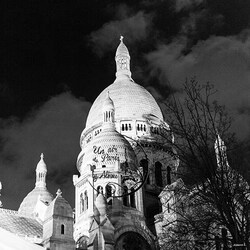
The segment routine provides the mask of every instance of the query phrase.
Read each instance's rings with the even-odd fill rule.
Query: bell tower
[[[117,49],[115,58],[116,64],[116,77],[120,79],[121,78],[126,77],[131,78],[130,63],[130,56],[129,52],[127,48],[123,42],[123,36],[121,36],[120,39],[120,43]]]

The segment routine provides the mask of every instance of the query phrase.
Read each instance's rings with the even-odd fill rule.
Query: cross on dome
[[[38,172],[43,171],[47,171],[47,169],[46,165],[44,161],[44,155],[45,154],[41,153],[40,158],[40,160],[37,165],[37,171],[40,171]]]
[[[44,155],[45,154],[41,153],[40,158],[40,160],[37,165],[36,170],[36,186],[39,187],[46,187],[46,179],[47,167],[45,162],[44,161]]]
[[[125,38],[121,35],[120,37],[120,41],[123,42],[123,38]]]
[[[60,188],[59,188],[56,193],[58,195],[56,196],[61,196],[62,194],[62,192]]]

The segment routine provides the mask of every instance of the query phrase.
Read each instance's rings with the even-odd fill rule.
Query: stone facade
[[[131,249],[121,247],[127,245],[130,240],[139,246],[146,249],[156,249],[156,233],[154,221],[154,216],[161,211],[161,207],[158,196],[163,188],[174,180],[178,164],[172,148],[165,144],[160,135],[161,131],[169,131],[169,125],[163,121],[163,116],[159,107],[155,100],[147,90],[133,81],[131,77],[129,52],[122,39],[116,51],[116,78],[113,84],[102,91],[93,104],[87,117],[86,126],[81,135],[80,141],[81,151],[77,160],[77,167],[81,176],[74,176],[73,180],[76,190],[76,209],[74,238],[82,249],[87,249],[88,242],[91,238],[89,230],[92,224],[95,212],[95,199],[100,193],[107,199],[107,215],[114,228],[115,249]],[[137,173],[142,173],[141,180]],[[123,170],[126,165],[127,172]],[[165,136],[171,136],[170,132]]]
[[[19,209],[18,214],[29,218],[33,221],[39,222],[40,241],[34,242],[41,244],[46,248],[52,250],[76,249],[87,250],[107,249],[111,250],[128,249],[141,249],[152,250],[157,249],[157,241],[154,216],[162,211],[158,196],[166,185],[170,185],[175,179],[178,165],[178,161],[172,148],[164,143],[160,135],[164,130],[165,136],[172,137],[168,124],[164,122],[161,110],[154,98],[146,89],[134,82],[131,76],[129,52],[122,39],[115,54],[116,67],[116,80],[100,93],[93,104],[87,117],[86,126],[81,135],[80,140],[81,151],[77,160],[78,175],[73,176],[73,181],[75,188],[75,219],[73,223],[73,210],[58,191],[55,199],[46,188],[46,178],[47,168],[42,155],[36,171],[36,186],[24,199]]]

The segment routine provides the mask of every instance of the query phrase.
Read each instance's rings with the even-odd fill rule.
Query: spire
[[[224,142],[221,138],[217,130],[216,132],[217,134],[214,146],[215,150],[216,157],[217,161],[217,164],[219,168],[223,168],[228,167],[227,153],[226,152],[227,149]]]
[[[37,165],[36,170],[36,187],[46,187],[46,181],[47,167],[44,161],[44,155],[45,154],[41,153],[40,158],[40,160]]]
[[[109,94],[109,92],[107,92],[107,96],[105,100],[104,99],[103,108],[103,125],[106,126],[110,127],[114,127],[114,117],[115,109],[113,101],[110,97]]]
[[[123,42],[123,36],[121,36],[120,39],[120,43],[116,51],[115,62],[116,60],[116,77],[118,78],[122,78],[126,77],[131,78],[130,63],[130,57],[129,52],[127,48]]]

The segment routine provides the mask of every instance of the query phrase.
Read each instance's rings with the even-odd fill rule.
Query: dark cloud
[[[19,4],[13,3],[0,9],[3,13],[3,21],[0,30],[2,41],[0,64],[3,71],[0,75],[0,104],[2,108],[0,130],[0,179],[3,183],[3,194],[2,199],[6,207],[17,208],[21,201],[34,186],[36,165],[40,158],[40,153],[44,152],[48,170],[48,186],[53,194],[59,185],[72,203],[73,193],[72,174],[76,171],[75,162],[79,150],[79,138],[90,104],[85,101],[74,97],[85,95],[91,102],[114,78],[115,67],[113,58],[120,34],[125,37],[125,42],[131,53],[133,78],[150,90],[159,101],[166,98],[171,90],[179,89],[186,77],[196,76],[200,83],[210,81],[218,90],[218,100],[226,105],[235,118],[234,126],[241,137],[246,137],[250,133],[249,118],[250,47],[249,43],[250,31],[250,1],[226,0],[150,0],[133,1],[112,0],[108,1],[49,2],[41,1],[26,2],[23,7]],[[68,93],[58,94],[65,90],[63,86],[68,86],[75,95]],[[45,104],[37,106],[41,101]]]
[[[226,37],[218,36],[213,36],[205,41],[202,41],[193,46],[192,51],[186,55],[182,53],[186,45],[186,38],[182,37],[176,38],[172,43],[159,45],[157,50],[150,53],[146,56],[151,68],[151,75],[158,78],[162,85],[171,84],[172,88],[179,89],[186,78],[190,78],[194,76],[202,83],[209,81],[213,84],[218,91],[216,97],[220,103],[225,104],[235,119],[234,129],[236,130],[240,138],[250,136],[250,116],[246,113],[239,112],[239,108],[246,108],[250,107],[250,100],[249,96],[250,90],[250,37],[248,31],[243,31],[243,33],[236,36],[230,36]]]
[[[189,10],[194,8],[204,3],[206,1],[202,0],[176,0],[174,1],[175,5],[175,11],[178,12],[184,10]]]
[[[118,16],[117,19],[104,24],[101,28],[95,31],[91,32],[89,37],[91,46],[93,47],[94,52],[101,56],[108,51],[112,50],[113,52],[117,44],[118,39],[122,34],[125,38],[127,44],[132,44],[139,41],[146,40],[151,24],[151,16],[148,14],[146,14],[142,11],[140,11],[135,14],[131,15],[127,8],[123,7]]]
[[[21,121],[14,118],[6,120],[2,120],[2,126],[0,130],[0,134],[2,141],[2,149],[0,153],[0,162],[1,166],[0,175],[0,179],[3,184],[3,191],[2,200],[6,208],[11,207],[18,208],[23,198],[34,188],[35,180],[35,170],[42,151],[45,155],[45,160],[48,170],[48,180],[47,185],[50,191],[54,194],[60,186],[65,196],[73,206],[74,197],[71,195],[74,191],[72,180],[72,174],[77,172],[75,165],[77,155],[80,151],[79,142],[80,134],[84,127],[86,116],[90,107],[90,103],[76,98],[70,93],[65,92],[52,98],[38,108],[33,110],[26,118]],[[18,196],[18,200],[13,199]]]
[[[222,15],[218,14],[213,14],[207,9],[203,9],[198,11],[192,12],[190,12],[189,15],[182,18],[181,28],[179,34],[180,35],[187,37],[188,41],[187,42],[187,46],[186,50],[190,49],[194,45],[200,40],[204,40],[209,38],[211,35],[215,35],[219,32],[222,27],[224,23],[224,18]]]

